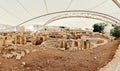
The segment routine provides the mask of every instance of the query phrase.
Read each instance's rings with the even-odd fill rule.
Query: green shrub
[[[93,32],[97,32],[102,33],[104,32],[104,28],[108,25],[105,23],[97,23],[93,25],[94,30],[93,31]]]
[[[115,37],[117,38],[120,37],[120,26],[118,26],[110,30],[110,34]]]

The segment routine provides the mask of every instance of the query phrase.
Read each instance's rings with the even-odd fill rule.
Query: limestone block
[[[63,48],[67,49],[67,42],[65,41],[63,41]]]
[[[70,46],[75,47],[75,42],[76,41],[72,40],[72,45]]]
[[[25,35],[23,38],[24,40],[24,44],[28,43],[27,42],[27,37]]]
[[[86,48],[90,48],[91,44],[90,46],[90,41],[88,40],[86,40]]]
[[[62,38],[63,36],[59,34],[55,35],[51,35],[55,37],[53,38]],[[45,38],[46,38],[46,36],[42,36]]]
[[[8,46],[12,45],[14,40],[12,39],[7,40],[9,39],[5,40],[5,45]]]
[[[67,42],[67,48],[69,49],[71,46],[71,41],[69,39]]]
[[[81,40],[78,40],[78,48],[81,48],[82,47],[82,43]]]
[[[3,56],[3,57],[8,58],[12,58],[13,56],[13,54],[6,54],[4,55]]]
[[[46,41],[47,37],[46,36],[42,36],[41,39],[42,41]]]
[[[12,34],[7,34],[6,37],[8,40],[12,38]]]
[[[68,50],[71,51],[75,51],[79,48],[77,47],[72,47]]]
[[[35,37],[37,38],[33,38],[32,40],[32,44],[35,45],[39,45],[43,42],[43,38]]]
[[[0,37],[0,46],[4,46],[5,44],[5,39],[2,37]]]
[[[64,51],[65,51],[65,48],[59,48],[59,50]]]
[[[87,36],[81,36],[81,39],[85,39],[89,37]]]
[[[86,42],[82,40],[81,44],[82,42],[81,46],[83,50],[84,49],[86,48],[85,45]]]
[[[63,40],[60,40],[60,48],[63,48]]]
[[[81,39],[81,36],[83,36],[78,34],[77,37],[77,39]]]
[[[15,44],[18,44],[19,42],[19,38],[16,34],[14,37],[15,41],[14,39]]]
[[[26,42],[26,38],[24,35],[19,37],[20,39],[20,44],[26,44],[27,40]]]

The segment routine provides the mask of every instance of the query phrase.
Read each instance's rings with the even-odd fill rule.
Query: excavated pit
[[[108,64],[113,58],[118,47],[120,41],[119,39],[115,40],[112,40],[107,37],[100,34],[96,34],[96,35],[89,36],[89,38],[100,38],[106,40],[104,44],[103,41],[96,42],[98,43],[95,44],[101,44],[96,46],[94,46],[98,48],[94,48],[92,45],[93,48],[87,48],[81,49],[80,47],[76,47],[78,46],[78,42],[77,44],[76,40],[79,40],[75,38],[71,40],[75,40],[75,44],[71,43],[69,43],[70,44],[69,48],[67,47],[60,46],[60,41],[65,39],[62,37],[57,36],[50,38],[47,39],[43,38],[39,41],[41,41],[40,44],[29,44],[23,45],[25,44],[20,44],[5,46],[0,46],[0,71],[97,71],[101,68]],[[67,44],[65,44],[65,46],[68,45],[68,42],[70,42],[68,38],[67,37]],[[71,46],[73,47],[70,47]],[[66,49],[63,49],[64,48]]]

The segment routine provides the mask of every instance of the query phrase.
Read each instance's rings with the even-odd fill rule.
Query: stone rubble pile
[[[99,45],[105,45],[103,44],[107,43],[107,39],[106,41],[104,40],[93,38],[95,39],[91,38],[91,36],[98,35],[102,36],[106,38],[111,39],[111,37],[105,34],[98,33],[94,33],[86,30],[75,30],[69,29],[61,31],[39,31],[32,34],[31,34],[32,32],[23,31],[25,30],[23,28],[19,28],[18,31],[14,32],[5,32],[0,35],[0,44],[1,48],[3,46],[11,46],[13,47],[15,45],[22,45],[26,47],[26,46],[31,45],[39,46],[45,43],[45,48],[47,44],[50,45],[46,47],[56,47],[63,51],[69,49],[70,51],[80,49],[87,49],[93,47],[97,47]],[[22,58],[24,54],[29,53],[31,53],[27,50],[23,51],[16,52],[14,51],[10,52],[10,54],[4,54],[3,56],[7,58],[17,57],[15,58],[17,59],[21,59],[21,56]],[[50,44],[44,42],[51,40],[52,40],[52,42],[50,42]],[[58,44],[57,41],[57,40],[60,40]],[[15,50],[15,48],[11,48],[14,50]],[[53,40],[54,40],[56,41],[53,42]],[[94,43],[96,44],[93,44]]]
[[[6,58],[10,59],[11,58],[16,58],[14,59],[19,60],[27,54],[31,53],[30,52],[28,49],[24,50],[20,50],[15,47],[11,47],[13,46],[7,48],[3,48],[1,51],[3,57]]]

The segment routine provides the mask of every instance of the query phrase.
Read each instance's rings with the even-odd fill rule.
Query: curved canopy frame
[[[45,21],[44,26],[47,25],[52,22],[60,19],[69,18],[74,17],[81,18],[79,17],[83,18],[87,18],[99,20],[104,21],[108,23],[113,24],[119,26],[120,26],[120,20],[116,18],[106,14],[92,11],[80,10],[71,10],[67,11],[61,11],[47,14],[36,17],[33,18],[23,22],[18,25],[19,26],[20,26],[26,23],[31,21],[42,17],[52,15],[56,15],[50,19],[46,22]]]

